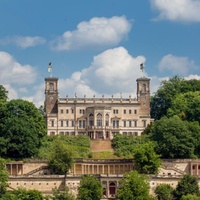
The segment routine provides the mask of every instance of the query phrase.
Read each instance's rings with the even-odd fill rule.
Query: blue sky
[[[200,79],[200,0],[83,0],[17,0],[0,0],[0,84],[4,85],[9,92],[9,99],[22,98],[33,102],[38,106],[44,103],[44,78],[51,76],[48,72],[48,63],[52,62],[54,76],[59,78],[59,85],[60,97],[73,97],[75,93],[79,97],[87,97],[104,95],[109,97],[113,95],[117,98],[121,92],[123,97],[136,96],[136,79],[142,76],[151,77],[151,93],[155,92],[159,85],[161,80],[177,75],[189,79],[193,78]],[[144,63],[145,71],[140,70],[140,63]]]

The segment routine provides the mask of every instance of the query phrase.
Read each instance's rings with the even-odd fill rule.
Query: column
[[[94,163],[92,166],[92,174],[94,174]]]
[[[82,163],[81,166],[81,173],[84,174],[84,168],[83,170],[84,165]]]
[[[74,174],[76,174],[76,170],[75,172],[76,168],[76,166],[75,168],[76,164],[74,162],[73,173]]]
[[[108,164],[108,174],[110,174],[110,164]]]

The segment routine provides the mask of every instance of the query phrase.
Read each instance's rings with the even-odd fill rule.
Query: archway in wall
[[[109,193],[111,197],[114,197],[116,194],[116,183],[114,182],[110,182],[109,185]]]

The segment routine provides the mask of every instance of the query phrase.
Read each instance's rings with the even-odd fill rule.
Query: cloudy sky
[[[38,106],[43,105],[44,99],[44,78],[51,76],[48,72],[48,63],[52,62],[53,70],[52,75],[59,78],[59,85],[60,97],[73,97],[75,93],[79,97],[103,96],[109,97],[113,95],[117,98],[121,92],[123,97],[136,96],[136,79],[143,76],[151,77],[151,93],[155,92],[162,80],[178,75],[189,79],[193,78],[200,79],[200,0],[83,0],[16,0],[0,0],[0,84],[4,85],[9,92],[9,99],[22,98],[33,102]],[[143,73],[140,69],[140,63],[144,63],[145,69]]]

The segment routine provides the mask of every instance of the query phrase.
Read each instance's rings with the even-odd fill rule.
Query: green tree
[[[170,108],[168,110],[168,116],[178,115],[181,119],[189,121],[198,121],[200,124],[200,92],[198,91],[194,91],[196,92],[189,92],[177,94],[173,100],[172,99],[172,104]]]
[[[198,179],[196,177],[189,175],[184,175],[184,177],[179,181],[177,186],[174,192],[174,195],[177,200],[179,200],[185,195],[186,195],[190,194],[199,196],[199,194]]]
[[[148,200],[153,199],[149,194],[149,190],[150,188],[147,176],[140,174],[136,171],[131,171],[131,172],[124,174],[124,175],[123,179],[120,182],[120,186],[118,190],[117,191],[117,199],[122,200]]]
[[[151,104],[151,117],[157,120],[166,115],[167,113],[168,108],[172,107],[171,106],[171,102],[175,95],[179,93],[180,93],[180,87],[184,80],[181,78],[177,76],[176,76],[166,81],[162,81],[161,85],[155,94],[152,96],[150,104]]]
[[[6,164],[4,159],[0,158],[0,199],[6,192],[6,190],[8,186],[8,173],[6,168]]]
[[[0,107],[0,144],[2,144],[2,148],[0,150],[0,156],[5,157],[22,159],[23,158],[29,158],[37,155],[39,147],[41,146],[41,139],[46,133],[46,129],[45,120],[39,111],[34,105],[33,103],[19,99],[17,100],[12,100],[6,103]]]
[[[48,160],[48,164],[51,170],[56,173],[65,175],[68,173],[69,169],[73,167],[74,160],[74,156],[73,152],[68,145],[67,147],[65,143],[66,142],[59,140],[55,140],[55,143],[54,143],[50,152]]]
[[[73,137],[71,136],[63,135],[47,136],[42,139],[42,145],[40,149],[39,150],[39,158],[43,158],[44,159],[48,158],[51,153],[53,146],[55,146],[54,142],[55,143],[57,143],[59,139],[62,142],[69,148],[74,152],[74,158],[87,158],[88,154],[90,150],[90,141],[89,137],[81,134]]]
[[[155,144],[152,142],[146,142],[148,143],[141,144],[137,146],[134,152],[134,160],[136,165],[136,169],[139,173],[146,174],[154,174],[158,172],[158,168],[159,168],[161,164],[161,159],[160,161],[159,155],[157,155],[154,149],[155,148]]]
[[[170,118],[164,117],[154,123],[151,129],[150,136],[149,134],[150,139],[156,142],[156,152],[161,155],[162,158],[194,158],[195,142],[196,142],[189,128],[188,127],[188,123],[182,121],[178,116],[174,116]]]
[[[75,198],[69,191],[69,189],[63,190],[65,191],[60,191],[56,189],[56,190],[53,191],[53,196],[50,198],[53,200],[75,200]]]
[[[195,150],[194,154],[198,157],[200,157],[200,127],[199,122],[187,122],[188,128],[188,129],[191,133],[194,140]]]
[[[155,190],[155,193],[158,199],[159,200],[173,200],[174,198],[173,193],[174,189],[168,184],[161,184],[157,186]]]
[[[0,85],[0,101],[7,101],[8,97],[8,92],[4,87],[3,85]]]
[[[151,101],[151,117],[155,119],[155,120],[159,120],[161,117],[166,116],[168,109],[171,108],[173,99],[179,94],[188,92],[192,91],[191,92],[199,91],[200,85],[200,81],[198,80],[192,79],[194,80],[186,80],[180,77],[176,76],[173,77],[168,80],[162,81],[161,85],[155,94],[152,96]]]
[[[12,194],[14,194],[14,200],[43,200],[43,196],[41,192],[37,190],[27,190],[23,188],[18,188],[18,189],[13,191]]]
[[[200,200],[200,197],[196,195],[193,195],[190,194],[182,196],[181,200]]]
[[[147,137],[142,135],[143,136],[137,137],[139,136],[125,136],[120,134],[116,134],[113,139],[112,142],[112,147],[114,148],[115,152],[116,155],[120,157],[129,158],[133,158],[134,151],[137,145],[144,143],[147,141]]]
[[[82,179],[80,183],[80,187],[78,189],[78,194],[77,199],[80,200],[100,200],[102,196],[102,187],[100,182],[96,177],[88,175],[84,175],[86,176],[82,176]]]

